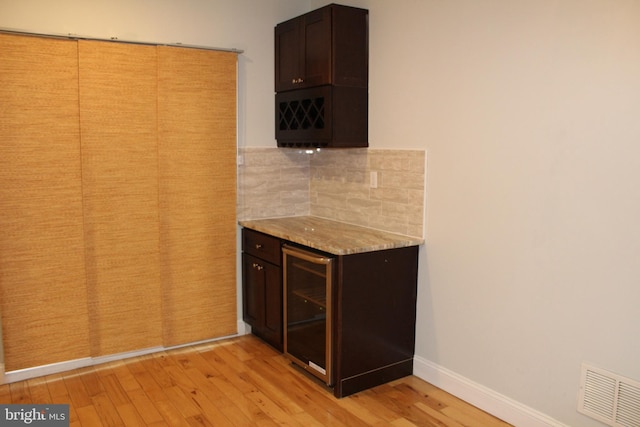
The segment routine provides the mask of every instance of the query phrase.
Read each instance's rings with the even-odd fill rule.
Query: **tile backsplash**
[[[238,149],[238,196],[237,214],[239,220],[244,220],[290,216],[309,215],[310,210],[309,199],[309,155],[301,150],[247,147]]]
[[[424,237],[425,179],[425,152],[421,150],[363,149],[341,149],[314,151],[310,154],[306,150],[292,149],[246,147],[239,150],[238,183],[238,216],[240,220],[288,216],[312,215],[406,235]],[[372,173],[375,174],[376,185],[372,185]]]

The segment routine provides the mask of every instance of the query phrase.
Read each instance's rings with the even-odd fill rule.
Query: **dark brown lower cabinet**
[[[282,270],[280,264],[281,256],[280,239],[250,230],[243,229],[243,252],[242,256],[243,274],[243,320],[251,325],[253,334],[261,338],[279,351],[283,351],[283,317]]]
[[[334,362],[335,370],[334,393],[336,397],[342,397],[412,374],[415,343],[415,329],[417,282],[418,246],[369,252],[338,257],[337,270],[338,281],[334,294]]]
[[[334,396],[343,397],[412,374],[415,343],[415,327],[418,265],[418,246],[335,256],[332,296],[332,355]],[[244,320],[252,326],[252,332],[279,350],[283,350],[283,307],[281,254],[275,254],[286,241],[247,229],[243,229],[243,296]],[[272,262],[267,262],[264,258],[270,258]]]

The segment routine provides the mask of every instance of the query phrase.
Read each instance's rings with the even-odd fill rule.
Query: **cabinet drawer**
[[[279,266],[281,265],[281,243],[278,238],[248,229],[243,229],[243,240],[242,245],[243,251],[247,253]]]

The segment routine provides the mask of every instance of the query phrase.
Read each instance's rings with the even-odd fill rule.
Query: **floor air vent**
[[[578,411],[590,417],[598,420],[608,425],[616,427],[640,427],[640,383],[610,372],[584,364],[582,368],[578,406]]]

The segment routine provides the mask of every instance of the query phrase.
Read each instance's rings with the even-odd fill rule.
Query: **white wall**
[[[370,8],[370,146],[426,149],[428,157],[427,198],[427,244],[420,257],[417,355],[566,424],[579,427],[602,425],[575,412],[581,363],[585,361],[640,381],[640,2],[629,0],[397,0],[352,1],[348,3]]]
[[[640,2],[632,0],[352,0],[348,4],[370,8],[370,147],[426,149],[428,154],[427,243],[420,256],[417,355],[566,424],[584,427],[601,425],[575,412],[579,372],[582,360],[640,381],[640,185]],[[240,145],[273,146],[273,24],[328,2],[316,0],[244,0],[130,1],[0,0],[0,26],[34,31],[198,44],[246,49],[241,58]]]

